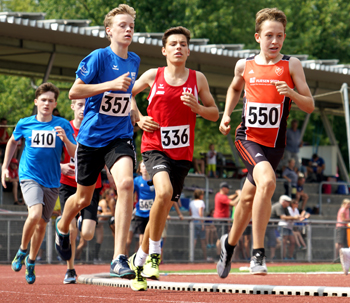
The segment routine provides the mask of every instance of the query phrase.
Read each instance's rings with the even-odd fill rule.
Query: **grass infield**
[[[340,264],[305,264],[307,265],[277,266],[268,266],[268,273],[306,273],[311,272],[315,273],[320,272],[342,272],[342,268]],[[170,271],[160,271],[163,273],[200,273],[216,273],[216,269],[205,269],[201,270],[192,270]],[[239,268],[231,268],[231,273],[245,273],[248,271],[240,271]]]

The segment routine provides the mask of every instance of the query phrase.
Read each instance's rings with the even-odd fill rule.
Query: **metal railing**
[[[184,217],[183,221],[177,217],[171,217],[168,221],[168,225],[167,236],[164,248],[164,262],[204,262],[202,249],[194,246],[195,231],[196,219],[189,217]],[[335,224],[340,222],[325,220],[308,220],[304,225],[307,249],[304,251],[295,250],[294,254],[297,261],[305,262],[324,261],[333,261],[335,258]],[[10,263],[14,256],[19,246],[24,222],[27,216],[27,212],[11,212],[7,213],[0,213],[0,262],[5,263]],[[58,262],[56,259],[57,255],[54,249],[54,229],[53,220],[47,225],[46,236],[46,263],[53,263]],[[106,263],[111,261],[113,254],[114,244],[114,240],[109,228],[104,228],[105,238],[101,247],[102,258]],[[219,219],[208,217],[203,218],[205,227],[214,225],[218,233],[215,242],[232,224],[232,219]],[[85,262],[92,262],[92,257],[91,248],[94,243],[93,239],[88,245],[85,252]],[[214,260],[218,259],[216,248],[207,248],[207,256]],[[283,246],[283,235],[281,235],[282,243],[280,249],[276,250],[277,260],[282,260],[284,255]],[[276,229],[278,220],[270,220],[268,227]],[[269,260],[269,248],[265,244],[267,257]],[[133,243],[136,248],[137,239]],[[102,225],[107,221],[100,221]]]

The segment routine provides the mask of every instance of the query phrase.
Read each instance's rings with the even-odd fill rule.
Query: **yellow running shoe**
[[[143,267],[141,266],[135,266],[134,263],[136,255],[136,253],[135,252],[128,260],[130,269],[131,269],[135,272],[135,276],[137,276],[132,280],[131,281],[130,285],[132,290],[137,291],[143,291],[147,290],[147,280],[141,274],[143,270]]]
[[[148,278],[154,280],[159,280],[159,265],[161,260],[160,255],[155,253],[156,254],[149,255],[146,260],[146,262],[144,265],[142,275],[143,277]]]

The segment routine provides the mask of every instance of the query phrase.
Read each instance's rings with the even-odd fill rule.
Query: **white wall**
[[[318,149],[317,154],[324,159],[325,163],[325,170],[324,174],[327,175],[335,176],[337,172],[337,159],[336,146],[319,146]],[[302,146],[299,151],[299,156],[301,162],[301,158],[307,158],[311,159],[311,158],[313,154],[313,146]]]

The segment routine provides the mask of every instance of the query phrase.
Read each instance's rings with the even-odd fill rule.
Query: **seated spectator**
[[[1,118],[0,123],[0,160],[2,164],[4,156],[6,145],[10,137],[7,131],[7,126],[6,128],[7,123],[7,119],[5,118]]]
[[[297,190],[297,185],[298,175],[295,169],[295,162],[294,158],[290,158],[288,162],[288,166],[286,167],[285,168],[283,172],[282,177],[288,181],[288,182],[285,183],[285,195],[290,196],[291,196],[293,200],[296,196]],[[291,187],[291,192],[289,192],[290,190]]]
[[[305,193],[304,190],[305,177],[303,175],[299,175],[297,183],[297,191],[296,196],[295,198],[297,202],[303,201],[302,202],[301,210],[305,210],[306,205],[309,198],[308,194]]]
[[[307,172],[308,176],[306,181],[309,182],[319,182],[323,181],[324,177],[323,175],[325,168],[325,163],[324,159],[320,157],[316,154],[313,154],[312,159],[311,159],[307,168]]]
[[[299,216],[299,221],[303,221],[311,216],[310,215],[310,214],[304,211],[300,214],[298,208],[298,204],[297,200],[292,200],[291,204],[292,205],[288,207],[288,211],[291,216]],[[306,245],[304,240],[300,232],[300,227],[299,223],[295,222],[294,221],[293,232],[295,239],[295,241],[299,249],[306,249]]]
[[[9,178],[6,178],[6,188],[2,189],[6,192],[11,192],[12,190],[15,205],[24,205],[24,201],[20,202],[19,203],[18,196],[18,187],[19,183],[18,168],[18,160],[14,158],[12,158],[9,167]]]
[[[209,150],[207,153],[207,173],[208,177],[214,176],[213,177],[217,178],[216,169],[216,157],[217,153],[215,150],[215,146],[214,144],[210,144],[209,146]]]
[[[204,159],[200,159],[193,157],[192,163],[194,170],[195,173],[198,174],[205,174],[205,163]]]
[[[350,206],[350,199],[344,199],[339,210],[338,211],[337,215],[336,234],[335,248],[336,250],[336,258],[337,258],[339,254],[339,250],[342,248],[346,248],[348,247],[347,236],[347,230],[346,225],[348,225],[344,222],[350,222],[349,210]],[[343,222],[345,223],[340,223]]]

